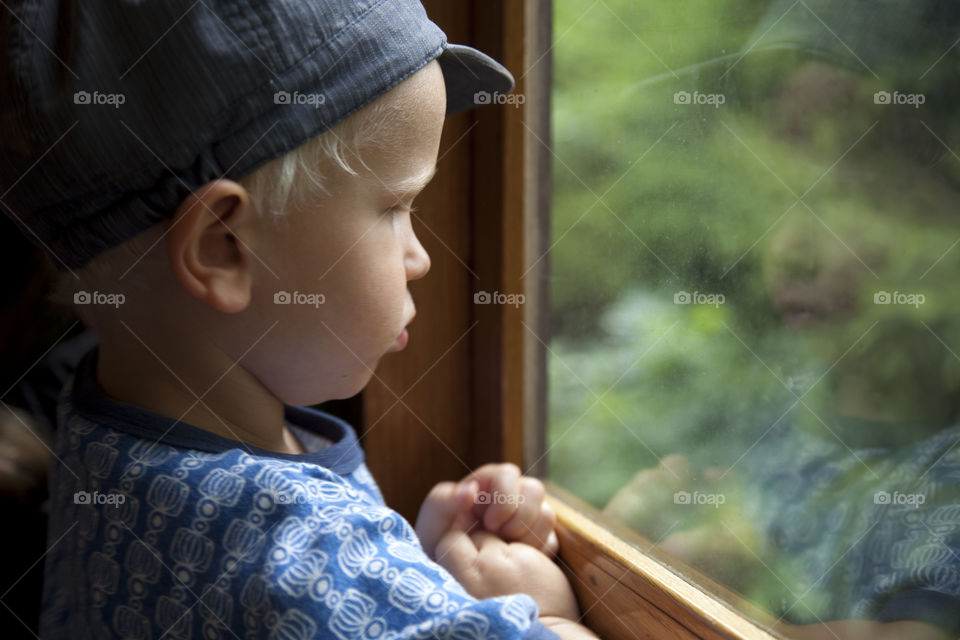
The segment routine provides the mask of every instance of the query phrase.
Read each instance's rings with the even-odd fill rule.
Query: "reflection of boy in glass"
[[[939,164],[952,162],[931,132],[914,129],[920,117],[945,136],[949,123],[937,113],[909,114],[910,106],[862,104],[873,97],[862,77],[817,61],[799,66],[776,92],[770,113],[778,141],[790,143],[794,153],[840,157],[850,146],[849,135],[870,131],[807,199],[810,209],[792,211],[773,231],[764,260],[764,278],[773,306],[788,326],[802,333],[828,373],[804,398],[804,402],[770,430],[744,460],[742,470],[756,494],[750,508],[778,558],[774,569],[786,582],[787,601],[777,613],[804,624],[844,617],[882,620],[923,620],[960,634],[960,457],[957,403],[960,395],[955,348],[959,318],[953,283],[960,256],[943,253],[960,233],[960,192]]]
[[[728,73],[751,115],[735,125],[751,147],[764,138],[759,157],[785,159],[771,169],[803,201],[772,225],[762,271],[772,304],[787,326],[802,333],[828,373],[794,390],[804,400],[764,434],[736,468],[746,484],[743,509],[714,510],[717,517],[665,538],[663,547],[697,564],[704,559],[726,582],[750,572],[744,563],[755,563],[747,543],[767,567],[751,573],[781,593],[765,599],[778,616],[797,625],[789,632],[814,637],[954,637],[960,634],[960,380],[960,302],[955,301],[955,279],[960,270],[960,249],[950,246],[960,235],[960,162],[946,146],[957,139],[955,109],[960,106],[955,45],[958,9],[945,3],[775,2],[735,73]],[[612,500],[606,511],[659,538],[647,496],[692,489],[681,480],[692,475],[685,460],[670,456],[658,470],[646,470]],[[737,495],[727,481],[705,490]],[[658,512],[661,526],[678,519]],[[755,91],[763,98],[756,102],[746,99]]]

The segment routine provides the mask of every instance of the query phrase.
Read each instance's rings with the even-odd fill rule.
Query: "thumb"
[[[465,483],[461,483],[457,485],[455,500],[455,507],[448,528],[456,531],[467,532],[471,531],[476,525],[476,519],[473,514],[472,511],[476,503],[476,497],[479,490],[479,483],[475,480],[471,480]]]
[[[425,551],[433,558],[437,543],[448,530],[469,531],[474,521],[471,511],[478,487],[475,481],[465,483],[455,484],[450,482],[440,483],[431,490],[421,507],[415,526],[415,530]]]

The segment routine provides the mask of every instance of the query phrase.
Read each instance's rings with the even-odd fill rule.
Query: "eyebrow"
[[[395,195],[400,196],[418,192],[425,188],[435,175],[438,167],[435,165],[428,170],[419,175],[397,181],[393,183],[387,184],[388,189]]]

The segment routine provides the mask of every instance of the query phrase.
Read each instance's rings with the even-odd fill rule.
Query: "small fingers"
[[[440,482],[430,492],[422,505],[415,524],[415,530],[425,551],[433,558],[439,539],[451,528],[466,531],[474,524],[471,508],[477,486],[475,480],[464,483]]]
[[[485,472],[479,479],[481,488],[477,494],[478,517],[482,518],[483,524],[487,531],[497,531],[511,518],[518,509],[520,498],[520,489],[521,471],[516,465],[508,463],[496,465],[487,465],[478,470]]]
[[[514,514],[499,528],[498,532],[505,540],[522,541],[539,548],[545,544],[545,540],[552,528],[553,523],[542,523],[545,488],[538,479],[527,477],[522,477],[519,482],[520,488],[516,501]]]
[[[479,552],[489,552],[496,548],[506,547],[507,543],[502,540],[499,536],[479,528],[468,534],[472,542]]]
[[[548,531],[546,538],[546,543],[541,550],[546,554],[551,557],[555,556],[559,550],[559,540],[556,531],[557,519],[555,510],[548,503],[544,502],[541,508],[541,526],[546,527]]]
[[[457,529],[451,529],[442,535],[436,546],[435,561],[454,576],[470,591],[472,583],[476,575],[477,558],[479,553],[479,547],[474,541],[470,533]]]
[[[670,454],[663,457],[660,461],[659,466],[674,482],[685,483],[693,478],[692,467],[688,459],[684,456],[680,454]]]
[[[556,513],[548,503],[542,502],[537,520],[524,535],[514,540],[533,547],[550,557],[554,557],[559,549],[559,542],[556,531]]]

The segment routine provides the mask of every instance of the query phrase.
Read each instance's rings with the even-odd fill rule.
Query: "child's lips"
[[[404,328],[396,338],[393,345],[394,349],[398,351],[404,349],[408,343],[409,337],[408,329],[406,328],[413,320],[416,314],[415,311],[405,324]]]
[[[781,315],[786,325],[796,329],[807,328],[823,319],[821,315],[811,309],[803,307],[789,307],[781,310]]]
[[[805,296],[788,296],[774,297],[774,306],[786,324],[794,328],[805,328],[828,319],[830,315],[829,309],[824,305],[822,300]]]
[[[811,287],[800,287],[782,286],[775,289],[772,295],[773,306],[787,325],[795,329],[804,329],[828,322],[840,320],[851,313],[853,309],[848,309],[849,304],[831,292],[823,292]]]

